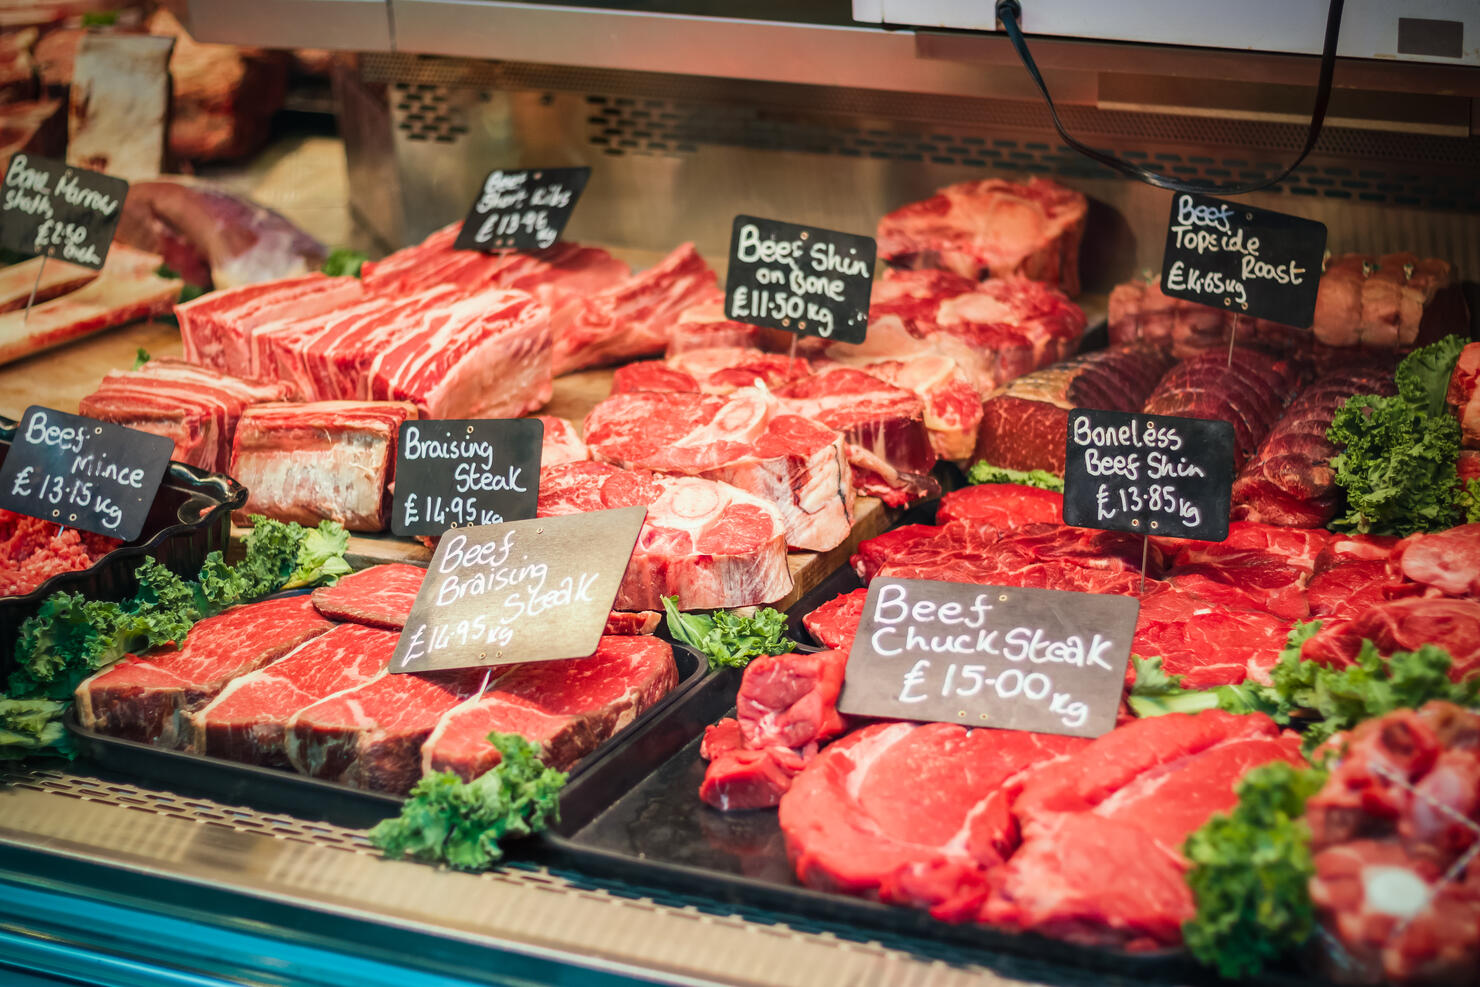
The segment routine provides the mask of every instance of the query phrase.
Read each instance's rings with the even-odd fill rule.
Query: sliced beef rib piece
[[[257,328],[283,319],[300,320],[310,319],[349,307],[364,300],[365,290],[359,279],[311,274],[298,278],[250,285],[211,292],[174,308],[179,323],[185,358],[192,363],[242,377],[257,376],[253,366],[252,337]]]
[[[274,661],[309,639],[327,632],[333,625],[315,610],[307,597],[299,596],[237,607],[193,625],[180,649],[142,657],[131,656],[81,682],[75,693],[78,720],[85,728],[110,735],[166,747],[180,747],[190,739],[184,719],[211,701],[230,681]]]
[[[779,513],[769,503],[729,485],[695,477],[672,477],[595,462],[578,462],[542,469],[537,516],[545,517],[641,505],[649,509],[614,604],[618,610],[660,610],[664,595],[678,595],[680,609],[726,608],[775,602],[791,591],[792,581],[786,558],[786,541]]]
[[[352,624],[339,624],[270,664],[231,681],[212,702],[189,717],[190,748],[197,752],[242,762],[281,768],[290,768],[286,750],[286,726],[296,713],[335,693],[363,685],[386,669],[400,637],[397,632]]]
[[[539,745],[542,762],[565,771],[667,694],[677,684],[678,674],[669,643],[652,637],[603,636],[596,651],[589,657],[560,661],[526,663],[506,670],[496,669],[488,690],[444,714],[421,750],[423,771],[451,771],[469,781],[498,764],[499,754],[485,739],[490,732],[516,733]]]
[[[384,564],[367,568],[342,578],[332,586],[317,588],[311,592],[312,602],[319,612],[330,619],[353,622],[373,627],[399,630],[404,626],[426,574],[426,569],[412,564]]]
[[[886,215],[878,225],[879,258],[892,265],[919,268],[941,267],[970,278],[1001,277],[1016,274],[1057,285],[1070,295],[1079,293],[1078,254],[1088,203],[1082,194],[1046,179],[1035,177],[1023,184],[997,179],[972,181],[948,186],[929,199],[907,205]]]
[[[845,541],[852,527],[854,496],[842,435],[818,423],[786,412],[775,398],[751,388],[725,398],[693,393],[638,392],[614,395],[597,405],[585,420],[585,439],[595,458],[627,468],[701,477],[727,483],[772,503],[781,514],[789,547],[823,552]]]

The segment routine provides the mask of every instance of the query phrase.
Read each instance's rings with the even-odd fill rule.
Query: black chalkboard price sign
[[[95,269],[102,268],[117,227],[128,188],[127,181],[53,160],[17,152],[7,164],[0,201],[0,245],[20,253],[53,257]]]
[[[1294,216],[1191,193],[1177,192],[1173,197],[1162,270],[1162,291],[1169,296],[1301,328],[1312,326],[1327,239],[1326,225]]]
[[[1227,537],[1234,461],[1234,431],[1230,422],[1076,408],[1070,412],[1066,452],[1064,515],[1068,525],[1220,542]]]
[[[646,507],[634,507],[449,530],[441,537],[388,668],[397,673],[584,657],[595,651],[646,515]]]
[[[1134,597],[883,577],[871,581],[859,630],[851,650],[838,709],[849,714],[1096,737],[1114,727],[1140,604]]]
[[[398,535],[439,535],[450,528],[498,523],[535,517],[544,425],[536,419],[497,420],[421,420],[404,422],[399,429],[391,530]]]
[[[175,448],[168,438],[110,423],[34,405],[25,411],[0,472],[0,508],[128,541],[138,538]]]
[[[511,170],[497,169],[487,176],[463,223],[454,245],[456,249],[489,250],[507,249],[530,250],[549,248],[559,239],[590,176],[590,167]]]
[[[861,343],[865,340],[877,248],[874,238],[741,215],[734,219],[729,257],[725,306],[726,316],[735,321],[851,343]]]

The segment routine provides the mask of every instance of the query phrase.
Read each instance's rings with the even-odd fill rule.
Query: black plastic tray
[[[101,734],[81,726],[70,709],[63,720],[81,754],[110,771],[162,785],[178,793],[205,797],[231,805],[242,805],[268,812],[280,812],[352,828],[366,828],[397,812],[403,801],[399,797],[364,790],[283,770],[157,747]],[[570,770],[571,785],[603,758],[604,751],[645,729],[710,678],[704,658],[686,645],[674,644],[674,655],[680,678],[674,689]]]
[[[10,675],[20,625],[37,611],[46,598],[59,591],[80,592],[95,600],[125,600],[138,590],[135,572],[142,560],[151,557],[183,576],[194,577],[210,551],[227,549],[231,512],[245,505],[248,490],[229,476],[207,472],[179,462],[171,462],[139,538],[110,552],[88,569],[57,574],[25,596],[0,597],[0,684]],[[0,416],[0,464],[7,455],[18,423]]]

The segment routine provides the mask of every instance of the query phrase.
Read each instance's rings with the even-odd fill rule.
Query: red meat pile
[[[0,510],[0,596],[18,596],[28,594],[52,577],[62,573],[87,569],[123,543],[118,539],[70,528],[61,527],[52,522]]]

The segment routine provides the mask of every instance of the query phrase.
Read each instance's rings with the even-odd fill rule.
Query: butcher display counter
[[[286,795],[276,805],[243,773],[235,789],[218,774],[117,749],[64,764],[22,761],[0,770],[0,975],[15,983],[408,983],[1052,984],[1179,983],[1213,978],[1176,949],[1138,955],[1040,940],[1026,946],[1010,933],[798,884],[773,813],[713,814],[698,801],[705,727],[734,708],[739,674],[710,675],[585,768],[566,820],[545,840],[510,845],[503,864],[478,876],[384,858],[366,835],[375,807]],[[691,242],[721,277],[735,215],[763,215],[834,230],[873,234],[883,217],[961,181],[1045,178],[1082,194],[1079,263],[1043,276],[1073,294],[1097,343],[1117,285],[1148,293],[1164,251],[1170,195],[1078,155],[1066,144],[1010,45],[960,4],[922,4],[906,25],[898,3],[755,4],[740,18],[709,2],[629,5],[351,0],[278,0],[252,5],[193,0],[194,26],[202,41],[329,46],[356,54],[335,66],[338,134],[277,143],[254,169],[204,173],[277,209],[329,243],[368,246],[376,256],[416,245],[463,216],[490,168],[589,166],[593,174],[564,238],[601,247],[641,271]],[[1473,273],[1480,270],[1480,82],[1472,45],[1452,54],[1447,24],[1468,40],[1479,28],[1464,5],[1437,4],[1403,28],[1372,5],[1352,4],[1355,28],[1337,63],[1337,91],[1318,144],[1292,177],[1238,201],[1325,224],[1332,254],[1440,257],[1457,272],[1447,297],[1480,314]],[[1251,182],[1275,176],[1300,153],[1315,91],[1317,41],[1254,36],[1198,39],[1171,32],[1070,37],[1066,28],[1035,30],[1031,3],[1025,26],[1068,133],[1187,182]],[[182,352],[177,327],[146,321],[0,368],[0,413],[13,418],[32,403],[72,412],[106,372],[131,365],[138,349],[166,358]],[[800,640],[813,606],[861,590],[848,558],[860,543],[899,523],[948,543],[945,521],[861,497],[850,537],[824,552],[790,554],[791,594],[776,600]],[[1036,441],[1064,425],[1069,382],[1057,398],[1028,386],[996,395],[999,432]],[[579,420],[613,387],[613,370],[596,368],[559,377],[548,413]],[[351,563],[427,562],[431,551],[409,538],[356,534]],[[1097,570],[1095,592],[1133,584],[1135,563],[1122,543]],[[1054,505],[1025,496],[1011,524],[1057,521]],[[1243,623],[1226,637],[1284,634],[1288,621]],[[1272,427],[1283,398],[1248,397]],[[1137,410],[1172,357],[1163,353],[1134,403]],[[1028,371],[1059,358],[1051,339]],[[1167,658],[1206,658],[1193,641]],[[1269,982],[1310,981],[1281,968]]]

